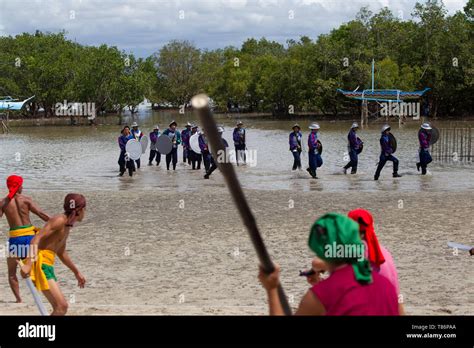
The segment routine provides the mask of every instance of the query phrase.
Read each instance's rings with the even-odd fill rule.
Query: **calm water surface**
[[[295,121],[302,126],[303,136],[306,143],[310,119],[289,119],[285,120],[263,119],[244,119],[247,130],[247,146],[256,158],[256,166],[241,166],[236,168],[240,179],[245,188],[270,190],[274,189],[316,191],[381,191],[388,190],[411,191],[457,191],[474,190],[474,164],[452,163],[432,163],[429,168],[432,175],[420,176],[416,169],[418,143],[417,138],[418,125],[414,124],[399,129],[398,122],[393,122],[392,130],[398,141],[398,149],[396,155],[400,161],[400,172],[404,177],[396,180],[391,178],[392,164],[388,163],[384,169],[379,182],[373,182],[373,176],[379,154],[380,123],[375,123],[368,128],[360,131],[359,135],[365,143],[364,150],[359,159],[359,170],[357,175],[342,175],[342,167],[347,161],[347,132],[352,122],[319,122],[321,126],[320,137],[324,147],[323,159],[325,164],[318,171],[319,180],[311,180],[305,170],[308,160],[307,154],[303,154],[303,171],[291,172],[292,156],[288,149],[288,135]],[[73,127],[50,127],[15,127],[9,135],[0,135],[0,179],[2,183],[9,174],[16,173],[26,178],[25,187],[29,190],[123,190],[137,188],[142,189],[188,191],[199,190],[201,186],[214,187],[224,187],[222,176],[216,173],[210,180],[202,180],[203,171],[191,171],[189,167],[179,163],[176,172],[165,170],[163,155],[160,167],[147,167],[148,151],[142,158],[142,167],[134,178],[117,177],[119,152],[117,140],[121,126]],[[181,130],[185,122],[196,120],[196,116],[148,111],[135,118],[146,135],[150,132],[154,124],[159,124],[163,131],[171,119],[177,119]],[[232,132],[236,117],[219,116],[218,122],[225,126],[224,136],[232,146]],[[441,128],[447,125],[437,122],[436,126]],[[178,157],[182,159],[181,146]],[[474,126],[472,122],[463,124]]]

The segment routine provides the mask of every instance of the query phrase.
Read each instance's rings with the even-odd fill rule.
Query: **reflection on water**
[[[245,188],[270,190],[275,189],[313,191],[412,191],[473,190],[474,174],[472,165],[431,163],[429,169],[433,175],[419,176],[415,166],[418,158],[417,124],[409,125],[400,130],[394,121],[393,132],[399,142],[396,155],[400,161],[400,172],[404,177],[396,180],[391,177],[391,162],[384,169],[379,182],[374,182],[373,178],[379,154],[380,123],[360,131],[359,136],[364,140],[364,152],[360,155],[358,175],[342,175],[342,167],[347,161],[347,133],[351,122],[321,122],[320,138],[324,146],[324,165],[318,171],[319,180],[310,179],[305,170],[308,160],[307,153],[302,153],[303,171],[291,171],[292,156],[288,149],[288,135],[296,119],[281,120],[267,119],[243,119],[247,130],[247,148],[256,151],[257,165],[236,167],[240,180]],[[142,167],[134,178],[117,177],[119,152],[117,140],[121,126],[99,126],[95,127],[32,127],[14,128],[10,135],[0,135],[0,180],[14,172],[26,178],[25,186],[29,189],[48,190],[128,190],[136,188],[158,190],[171,190],[181,192],[196,191],[203,187],[225,187],[222,178],[217,172],[208,180],[203,180],[203,171],[192,171],[181,162],[175,172],[165,170],[164,155],[160,166],[147,167],[148,151],[142,158]],[[191,114],[181,115],[169,112],[147,112],[135,119],[147,135],[156,123],[164,130],[172,119],[176,119],[182,129],[185,121],[196,121],[196,116]],[[224,136],[232,147],[232,132],[237,117],[219,116],[218,122],[225,126]],[[307,126],[311,120],[299,119],[305,140],[308,134]],[[442,122],[437,122],[438,128],[443,126]],[[179,160],[183,156],[180,147]]]

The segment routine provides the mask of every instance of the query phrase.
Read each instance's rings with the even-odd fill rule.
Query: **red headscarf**
[[[349,217],[361,225],[362,224],[366,226],[365,233],[365,239],[367,243],[368,249],[368,257],[370,262],[375,264],[378,266],[385,262],[379,243],[374,230],[373,222],[373,218],[371,214],[366,210],[358,208],[360,209],[351,210],[348,214]],[[362,230],[362,226],[360,226],[360,230]]]
[[[23,183],[23,178],[19,176],[15,175],[12,175],[8,177],[6,182],[8,190],[9,190],[8,198],[11,200],[15,195],[21,187]]]
[[[84,196],[80,194],[70,193],[65,198],[64,205],[64,209],[65,213],[68,218],[66,226],[72,227],[76,221],[78,215],[77,211],[81,209],[86,207],[86,200]]]

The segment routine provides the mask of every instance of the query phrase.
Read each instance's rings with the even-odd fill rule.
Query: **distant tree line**
[[[264,39],[247,39],[240,48],[230,47],[213,50],[200,50],[188,41],[171,41],[150,57],[143,59],[119,50],[112,46],[84,46],[67,39],[64,32],[25,34],[0,38],[0,94],[25,97],[36,95],[27,113],[35,115],[41,107],[47,116],[54,115],[54,105],[61,101],[94,102],[98,111],[119,113],[127,106],[134,113],[144,97],[157,104],[178,106],[187,104],[194,94],[202,92],[209,94],[219,110],[237,108],[241,111],[282,113],[315,112],[332,115],[357,109],[357,102],[345,98],[336,92],[337,88],[352,90],[370,88],[371,61],[375,58],[376,66],[375,73],[376,89],[398,89],[409,91],[430,87],[430,113],[439,117],[473,114],[474,66],[472,55],[474,51],[474,0],[469,0],[463,10],[449,16],[441,1],[430,0],[423,4],[416,3],[410,20],[401,20],[385,7],[375,14],[365,7],[360,10],[355,19],[313,40],[305,35],[297,41],[289,39],[285,45]]]

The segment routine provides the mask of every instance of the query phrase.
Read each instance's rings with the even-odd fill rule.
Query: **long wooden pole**
[[[46,316],[50,314],[48,312],[45,308],[40,296],[36,290],[36,289],[30,277],[28,276],[25,280],[26,284],[32,295],[35,303],[39,311],[42,316]],[[19,261],[20,266],[23,266],[23,262]]]
[[[217,126],[209,106],[209,99],[207,95],[200,94],[192,98],[191,104],[197,110],[199,117],[211,146],[212,154],[225,180],[243,221],[246,227],[253,245],[255,249],[260,263],[265,273],[270,274],[275,270],[274,265],[269,255],[259,231],[256,222],[237,177],[233,165],[227,159],[222,161],[218,161],[219,154],[225,154],[225,148],[218,133]],[[285,314],[290,316],[292,312],[281,284],[278,288],[279,299]]]

